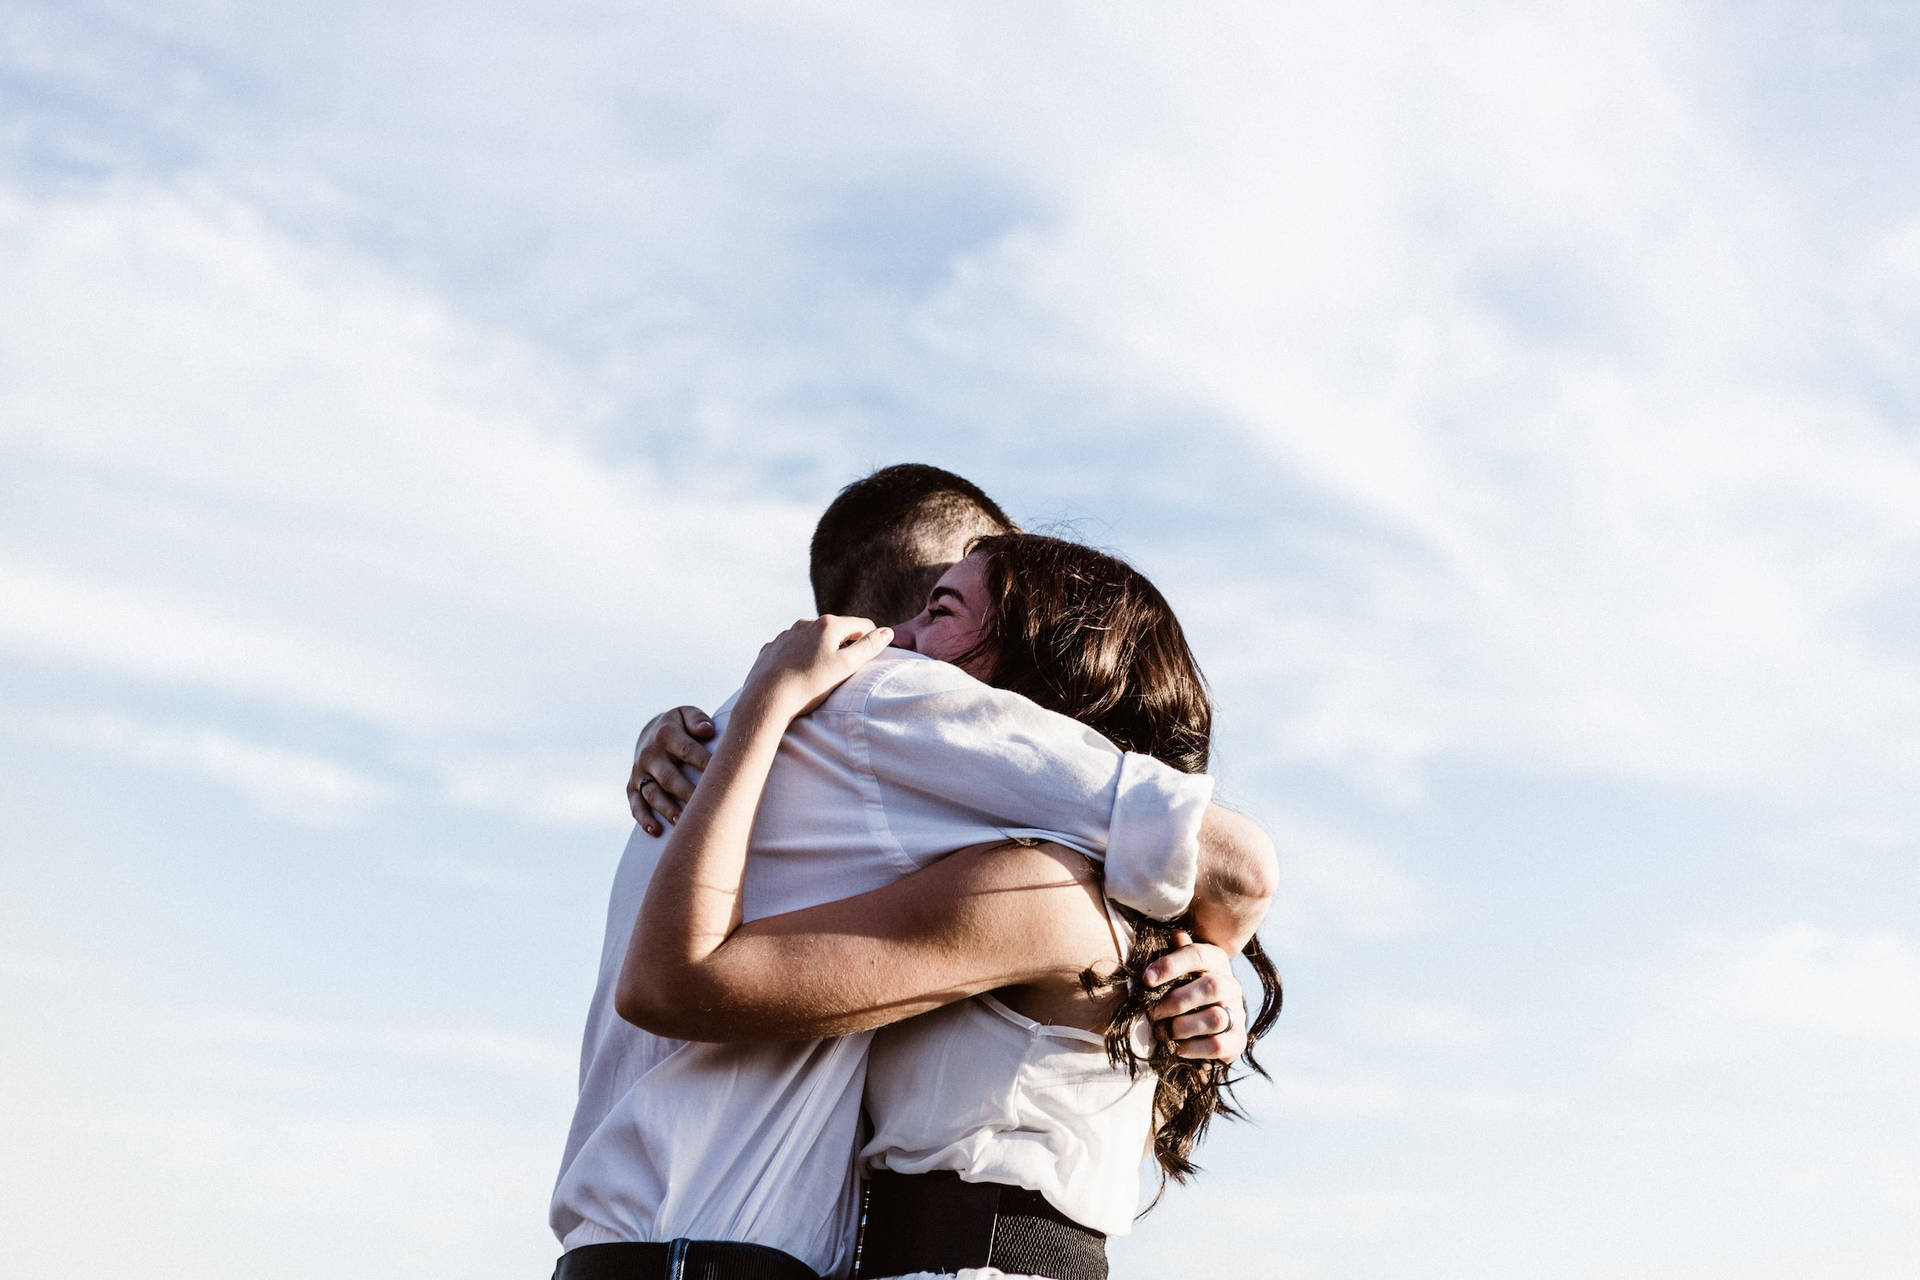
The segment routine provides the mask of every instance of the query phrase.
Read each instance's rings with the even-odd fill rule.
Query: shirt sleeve
[[[1191,903],[1197,868],[1199,826],[1214,789],[1211,777],[1182,773],[1150,757],[1126,753],[1089,728],[1006,691],[987,686],[946,663],[904,656],[868,689],[852,729],[878,787],[882,819],[903,845],[949,849],[995,837],[1022,836],[1054,841],[1104,860],[1107,896],[1158,919],[1178,915]]]

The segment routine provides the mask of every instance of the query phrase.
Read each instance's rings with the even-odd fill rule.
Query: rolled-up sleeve
[[[1192,902],[1197,877],[1199,829],[1215,788],[1211,776],[1181,773],[1150,757],[1129,753],[1123,756],[1110,825],[1106,857],[1105,886],[1108,897],[1156,919],[1168,919],[1185,911]]]
[[[1052,840],[1106,861],[1106,892],[1111,899],[1161,919],[1177,914],[1189,906],[1195,882],[1200,821],[1213,793],[1211,778],[1181,773],[1147,756],[1128,754],[1080,723],[1042,708],[1023,697],[987,686],[945,663],[901,655],[870,683],[848,728],[874,782],[873,818],[896,848],[948,850],[1008,836]]]

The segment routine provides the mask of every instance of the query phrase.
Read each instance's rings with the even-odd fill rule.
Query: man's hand
[[[1153,987],[1189,974],[1196,975],[1167,994],[1147,1012],[1158,1035],[1178,1057],[1233,1062],[1246,1051],[1248,1018],[1243,990],[1231,970],[1231,956],[1221,948],[1195,940],[1183,930],[1175,934],[1177,948],[1153,961],[1143,973],[1143,981]]]
[[[705,744],[716,732],[707,714],[694,706],[680,706],[659,714],[645,727],[636,743],[635,758],[627,787],[630,809],[636,822],[651,835],[661,835],[665,825],[675,822],[692,795],[695,785],[684,769],[705,770],[712,756]]]

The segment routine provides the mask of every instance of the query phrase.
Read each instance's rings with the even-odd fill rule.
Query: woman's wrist
[[[786,727],[797,717],[805,703],[805,698],[794,690],[782,688],[779,682],[770,682],[759,687],[749,686],[742,693],[729,717],[729,731],[741,726],[749,731],[762,730],[784,733]]]

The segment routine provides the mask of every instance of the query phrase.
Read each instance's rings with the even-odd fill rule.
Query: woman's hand
[[[1189,973],[1197,976],[1178,986],[1148,1011],[1158,1036],[1170,1045],[1177,1057],[1235,1062],[1247,1048],[1247,1017],[1244,994],[1231,969],[1231,957],[1222,948],[1195,940],[1185,931],[1176,933],[1177,949],[1151,962],[1142,978],[1152,987]]]
[[[776,716],[791,720],[814,710],[829,693],[887,647],[893,635],[891,627],[875,627],[868,619],[828,615],[798,622],[763,647],[747,679],[740,701],[757,703]]]

